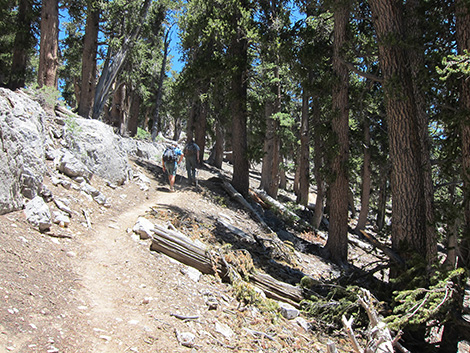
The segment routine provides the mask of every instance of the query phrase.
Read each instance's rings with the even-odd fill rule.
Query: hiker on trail
[[[163,171],[168,173],[168,177],[170,186],[170,192],[175,192],[174,186],[176,177],[177,169],[178,164],[181,163],[184,156],[182,151],[178,147],[176,143],[171,146],[167,147],[162,156],[162,161]]]
[[[188,139],[187,143],[183,150],[186,161],[186,167],[189,183],[193,183],[197,186],[196,172],[196,168],[200,161],[200,149],[198,145],[192,139]]]

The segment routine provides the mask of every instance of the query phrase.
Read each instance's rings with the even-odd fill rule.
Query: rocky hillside
[[[209,352],[242,351],[326,351],[327,336],[311,330],[312,322],[292,306],[265,299],[263,292],[242,281],[229,284],[226,278],[201,272],[159,252],[151,251],[152,235],[150,224],[175,230],[197,244],[206,244],[213,254],[234,254],[230,261],[245,265],[247,271],[257,268],[270,277],[295,284],[305,272],[318,277],[329,276],[333,268],[315,256],[258,244],[254,237],[265,236],[265,229],[223,189],[224,172],[207,168],[200,171],[198,188],[188,184],[181,169],[177,175],[177,193],[169,193],[166,178],[158,162],[164,145],[119,138],[107,125],[61,113],[49,115],[25,93],[0,90],[0,121],[2,132],[2,176],[0,230],[0,256],[2,275],[0,279],[0,352],[171,352],[186,351],[190,348]],[[249,235],[250,239],[240,238],[240,234]],[[282,259],[287,254],[293,258]]]
[[[0,352],[184,352],[196,350],[204,352],[332,352],[333,344],[340,353],[353,351],[349,340],[339,324],[308,315],[306,310],[299,310],[301,298],[310,296],[298,286],[302,279],[316,284],[341,277],[344,271],[323,260],[320,252],[325,236],[311,231],[285,209],[283,217],[273,210],[241,199],[227,188],[231,166],[225,163],[222,171],[207,166],[199,171],[199,187],[190,185],[183,170],[178,171],[176,193],[170,193],[159,161],[165,142],[154,144],[116,136],[109,127],[96,121],[82,119],[62,109],[49,115],[25,93],[0,89],[0,123],[2,143],[0,173],[4,182],[0,186],[0,262]],[[350,258],[358,268],[380,259],[376,250],[356,239],[351,239]],[[337,299],[329,299],[322,310],[342,305]],[[368,333],[355,330],[361,345]],[[251,185],[258,186],[257,173],[253,170]],[[291,196],[286,193],[281,197],[287,201]],[[166,234],[171,242],[164,242]]]

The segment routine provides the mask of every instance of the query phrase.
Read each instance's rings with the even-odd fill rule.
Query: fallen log
[[[224,179],[222,185],[224,189],[230,196],[230,197],[234,199],[249,211],[254,217],[267,231],[271,233],[273,232],[258,213],[239,192],[235,190],[231,184],[225,180]]]
[[[150,248],[152,250],[161,252],[187,265],[195,268],[205,274],[215,274],[212,264],[212,261],[207,249],[203,244],[197,244],[188,237],[185,236],[180,233],[155,225],[154,224],[152,240]]]
[[[298,308],[299,308],[299,304],[304,298],[301,289],[284,282],[279,281],[275,279],[271,276],[263,273],[257,273],[249,276],[250,282],[260,289],[264,291],[267,297],[284,302],[286,302]]]
[[[301,227],[305,229],[312,229],[312,226],[307,222],[301,219],[301,217],[289,210],[281,203],[270,196],[263,190],[253,190],[252,192],[265,203],[269,205],[271,208],[275,209],[280,216],[284,221],[296,224]]]
[[[151,250],[163,253],[187,265],[195,268],[205,274],[210,274],[217,275],[221,278],[228,278],[229,271],[236,271],[241,274],[242,272],[228,265],[228,263],[220,252],[216,254],[211,253],[210,249],[202,243],[193,241],[188,237],[178,232],[155,225],[153,231],[152,239],[150,247]],[[290,304],[298,308],[301,302],[304,298],[302,294],[302,289],[284,282],[279,281],[269,275],[260,273],[249,274],[249,281],[264,292],[268,298],[285,302]]]

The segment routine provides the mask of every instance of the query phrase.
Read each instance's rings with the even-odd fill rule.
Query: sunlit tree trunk
[[[99,6],[96,1],[89,1],[87,12],[87,16],[83,46],[82,64],[81,85],[80,94],[78,104],[78,114],[83,117],[88,118],[90,113],[95,92],[96,82],[96,60],[98,45],[98,37],[100,13]]]
[[[280,142],[278,134],[279,128],[279,122],[274,115],[279,111],[280,107],[278,105],[278,101],[277,97],[275,102],[271,101],[266,102],[265,110],[266,126],[266,132],[264,142],[264,149],[263,147],[264,154],[262,166],[261,181],[260,187],[271,197],[276,198],[279,187],[279,172],[280,150]]]
[[[28,60],[28,52],[33,45],[32,22],[32,5],[31,0],[18,0],[18,12],[16,22],[17,28],[14,43],[11,69],[8,86],[12,91],[25,86],[26,71]]]
[[[113,90],[113,94],[111,106],[109,107],[109,111],[107,116],[104,120],[104,122],[112,126],[116,129],[120,127],[122,111],[124,104],[126,85],[123,83],[119,83],[117,87]]]
[[[42,4],[41,19],[41,28],[40,49],[38,73],[38,86],[41,87],[45,86],[57,88],[58,77],[57,72],[59,63],[58,56],[59,15],[58,0],[44,0]]]
[[[224,140],[223,127],[222,127],[220,122],[216,121],[215,126],[215,144],[213,148],[212,155],[211,163],[214,167],[218,168],[222,168],[223,159],[224,145]]]
[[[154,112],[153,117],[153,124],[151,132],[151,138],[153,142],[155,141],[157,134],[161,131],[162,127],[161,120],[161,107],[163,91],[163,86],[164,80],[166,76],[166,66],[170,41],[169,36],[170,30],[167,30],[165,34],[164,45],[164,49],[163,58],[160,71],[157,89],[156,99]]]
[[[194,140],[199,147],[201,152],[201,157],[200,159],[202,163],[203,157],[203,153],[205,149],[206,139],[205,140],[206,135],[207,121],[209,112],[208,101],[205,97],[206,97],[209,90],[209,83],[207,79],[203,81],[201,87],[201,93],[198,102],[199,110],[198,108],[198,113],[194,118]]]
[[[347,263],[348,247],[348,173],[349,143],[349,108],[348,110],[349,73],[347,67],[342,64],[341,51],[347,39],[347,28],[349,21],[349,2],[340,0],[335,2],[334,17],[333,67],[336,82],[333,88],[333,112],[332,127],[334,135],[336,139],[336,153],[331,165],[331,169],[333,181],[330,185],[330,201],[329,205],[330,223],[326,248],[331,259],[337,263]]]

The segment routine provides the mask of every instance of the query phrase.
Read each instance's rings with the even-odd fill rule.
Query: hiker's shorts
[[[174,162],[164,162],[165,164],[165,168],[168,174],[171,175],[175,175],[176,177],[177,169],[177,163],[176,161]]]

